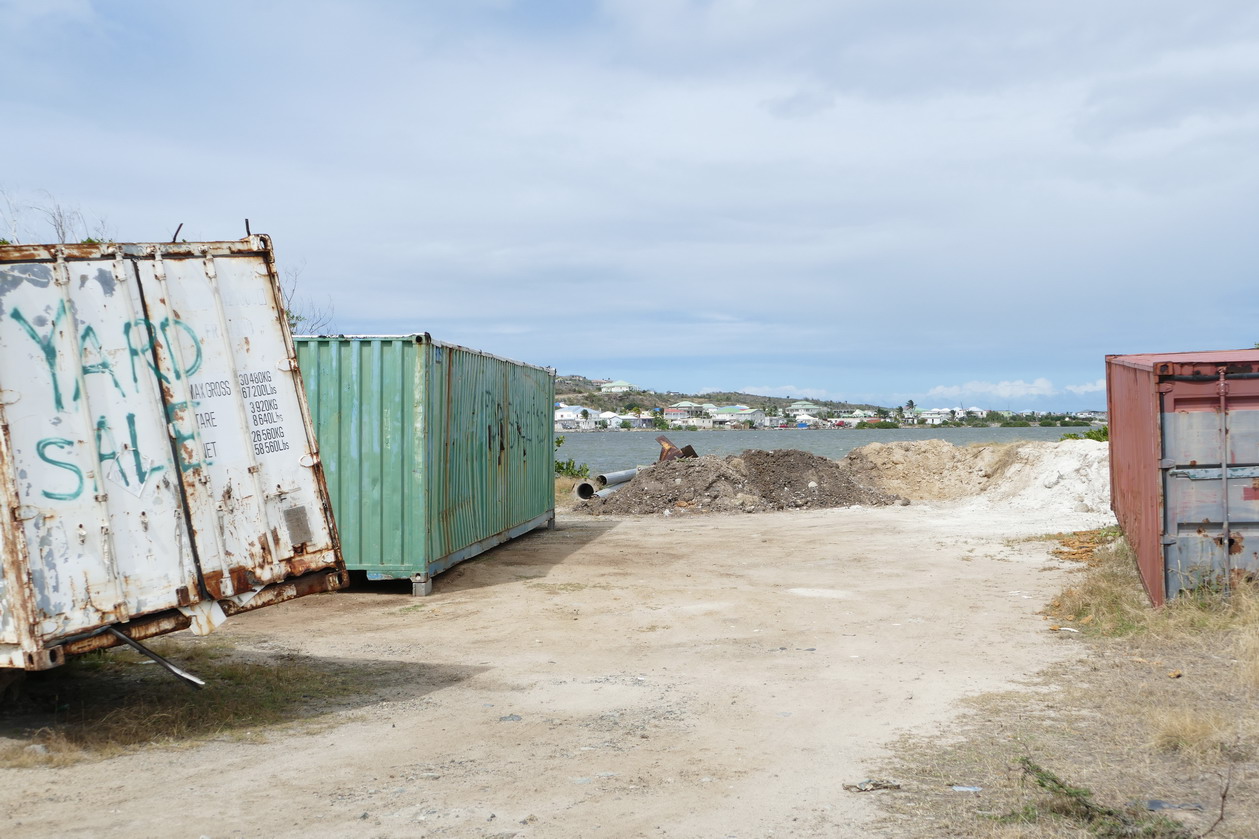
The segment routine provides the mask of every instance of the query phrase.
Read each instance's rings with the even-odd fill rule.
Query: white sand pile
[[[1110,515],[1108,452],[1107,444],[1089,440],[957,446],[938,440],[884,444],[873,443],[852,451],[846,459],[862,480],[883,490],[917,500],[967,500],[969,504],[1051,512]]]

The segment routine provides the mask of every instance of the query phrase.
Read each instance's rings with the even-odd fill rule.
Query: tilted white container
[[[0,668],[44,669],[61,663],[66,655],[118,644],[109,626],[137,640],[186,627],[207,633],[227,615],[346,584],[335,527],[277,283],[270,241],[262,235],[233,242],[0,246],[0,483],[5,525],[0,531]]]

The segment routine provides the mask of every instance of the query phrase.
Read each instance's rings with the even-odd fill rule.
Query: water
[[[663,432],[676,446],[692,445],[698,454],[731,455],[750,449],[776,450],[797,449],[838,460],[853,449],[869,443],[940,439],[956,445],[1029,441],[1058,441],[1064,433],[1080,433],[1089,429],[1080,427],[976,428],[950,428],[918,427],[895,429],[798,430],[693,431],[635,431],[563,433],[565,442],[555,454],[559,460],[571,459],[589,465],[591,475],[653,463],[658,459],[660,447],[654,438]]]

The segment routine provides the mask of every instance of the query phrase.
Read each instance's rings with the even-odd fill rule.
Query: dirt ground
[[[432,597],[411,598],[408,587],[383,584],[304,599],[234,618],[218,634],[239,649],[331,669],[352,665],[367,673],[360,698],[325,707],[312,700],[311,717],[296,722],[60,766],[0,769],[0,835],[7,837],[592,837],[877,837],[874,797],[843,790],[877,770],[897,736],[946,727],[965,696],[1026,685],[1043,668],[1082,655],[1082,647],[1047,629],[1038,611],[1063,584],[1063,563],[1048,556],[1049,544],[1020,538],[1107,523],[1104,513],[933,500],[912,505],[698,516],[611,517],[562,514],[558,529],[533,533],[438,577]]]

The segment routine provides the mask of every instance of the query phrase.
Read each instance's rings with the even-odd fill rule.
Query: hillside
[[[603,394],[586,376],[566,375],[556,378],[556,400],[571,404],[576,404],[593,410],[623,413],[639,408],[648,411],[669,406],[681,401],[690,401],[702,404],[710,402],[718,405],[741,404],[754,408],[784,408],[806,396],[776,397],[736,392],[714,392],[701,394],[663,393],[643,391],[625,393]],[[836,412],[858,409],[875,410],[877,406],[847,402],[810,399],[813,403],[824,409]]]

